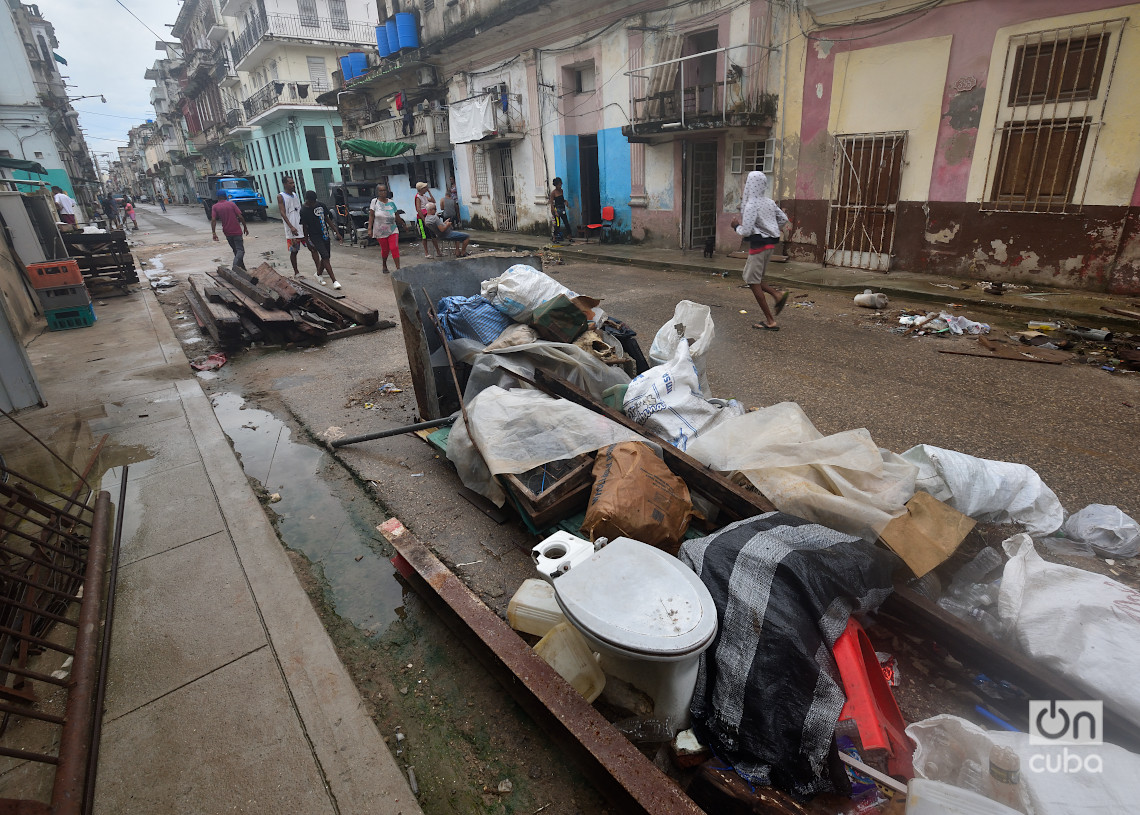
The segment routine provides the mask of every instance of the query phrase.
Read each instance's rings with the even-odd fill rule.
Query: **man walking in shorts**
[[[283,221],[287,243],[290,255],[290,260],[295,276],[302,276],[298,266],[297,255],[305,242],[300,222],[301,206],[300,198],[295,191],[295,182],[293,178],[288,176],[283,179],[283,191],[278,194],[279,213]]]
[[[740,236],[749,239],[750,248],[743,275],[744,281],[750,288],[765,316],[767,322],[754,324],[753,328],[768,330],[779,330],[778,326],[766,300],[766,295],[772,296],[775,301],[775,315],[780,314],[787,302],[790,293],[776,291],[762,280],[769,259],[788,220],[786,214],[765,194],[767,190],[767,178],[763,172],[753,171],[748,174],[742,196],[740,222],[734,219],[730,224]]]
[[[300,219],[304,232],[305,239],[309,247],[316,267],[318,280],[322,285],[326,283],[321,274],[326,274],[333,281],[333,289],[342,289],[341,284],[336,280],[331,264],[331,244],[330,233],[336,229],[331,214],[326,206],[317,200],[316,191],[310,190],[305,193],[305,202],[300,213]],[[341,235],[337,232],[338,243],[342,241]]]
[[[234,254],[232,267],[246,270],[244,262],[244,243],[243,234],[248,236],[248,228],[240,209],[235,203],[227,198],[225,191],[218,191],[217,200],[211,209],[211,224],[213,240],[218,242],[217,229],[217,223],[221,221],[224,235]]]

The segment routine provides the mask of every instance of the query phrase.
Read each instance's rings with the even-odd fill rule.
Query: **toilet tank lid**
[[[587,560],[556,579],[554,585],[558,602],[570,619],[595,636],[620,648],[650,654],[684,654],[702,646],[714,636],[717,628],[716,612],[711,595],[695,573],[673,556],[647,544],[627,538],[617,538]]]

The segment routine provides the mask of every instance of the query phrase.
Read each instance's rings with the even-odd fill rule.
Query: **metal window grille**
[[[496,218],[496,231],[518,232],[518,227],[512,149],[508,146],[496,148],[493,154],[492,176],[494,185],[493,205]]]
[[[485,153],[476,148],[472,148],[471,153],[471,160],[473,164],[475,172],[475,190],[477,195],[483,196],[488,194],[488,180],[487,157]]]
[[[904,131],[883,133],[844,135],[836,137],[833,190],[829,211],[825,260],[829,264],[889,272],[895,223],[895,212],[901,189],[901,180],[907,135]]]
[[[318,16],[316,0],[298,0],[298,6],[302,25],[307,26],[314,27],[318,25]]]
[[[434,0],[423,0],[423,11],[427,12],[434,9]]]
[[[346,0],[328,0],[329,6],[331,25],[334,29],[344,30],[350,28]]]
[[[981,209],[1032,212],[1078,212],[1083,205],[1120,44],[1123,19],[1115,19],[1011,37],[1009,41],[986,176],[989,191]]]
[[[730,159],[730,171],[735,174],[746,173],[759,170],[768,173],[773,172],[774,152],[774,139],[770,139],[762,141],[738,141],[733,143]]]

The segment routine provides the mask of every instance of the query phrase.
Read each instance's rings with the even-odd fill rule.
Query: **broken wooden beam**
[[[240,317],[226,304],[211,301],[205,294],[205,289],[210,288],[210,279],[203,275],[190,275],[187,295],[191,308],[202,322],[210,335],[222,347],[231,347],[240,343],[242,329]]]
[[[378,311],[370,308],[341,294],[327,291],[305,279],[299,279],[294,281],[306,292],[344,317],[359,325],[373,325],[379,320]]]
[[[261,288],[275,292],[281,299],[284,308],[290,308],[297,305],[301,292],[295,285],[293,281],[281,275],[268,263],[263,263],[251,271],[234,270],[234,274]]]
[[[1110,307],[1102,306],[1101,310],[1105,312],[1133,319],[1140,320],[1140,312],[1131,311],[1127,310]]]
[[[286,303],[283,297],[276,291],[253,282],[247,275],[224,265],[218,265],[216,275],[224,279],[233,288],[243,293],[247,298],[251,299],[264,308],[275,309],[285,308]]]
[[[621,413],[595,400],[591,396],[570,383],[552,377],[536,369],[534,384],[551,395],[563,398],[601,414],[615,422],[641,435],[661,448],[665,462],[674,473],[685,481],[687,485],[710,498],[736,521],[776,510],[775,506],[762,494],[744,489],[667,442],[653,434]]]
[[[524,642],[522,638],[476,596],[442,562],[394,517],[377,528],[399,553],[392,561],[400,573],[451,627],[529,714],[582,763],[600,789],[622,813],[652,813],[656,815],[701,815],[702,811],[669,776],[663,773]]]
[[[287,312],[272,308],[263,307],[259,302],[226,279],[210,275],[221,290],[226,291],[256,320],[264,325],[280,327],[281,324],[294,322],[293,317]]]

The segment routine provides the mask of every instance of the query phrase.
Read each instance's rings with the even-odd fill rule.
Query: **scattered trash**
[[[502,779],[497,786],[497,792],[502,795],[510,794],[513,790],[513,783],[508,779]]]
[[[414,769],[414,767],[408,767],[407,770],[409,785],[413,795],[419,796],[419,789]]]
[[[280,493],[275,492],[270,495],[269,499],[269,503],[276,503],[280,501],[281,497]]]
[[[359,555],[354,558],[355,562],[359,562],[363,559],[363,555]]]
[[[870,289],[866,289],[863,293],[854,296],[854,303],[859,306],[872,309],[882,309],[887,307],[889,301],[887,295],[881,292],[874,292]]]
[[[669,718],[662,719],[650,717],[632,717],[614,722],[613,726],[631,741],[637,743],[658,743],[672,741],[675,728]]]
[[[1067,518],[1062,528],[1065,538],[1090,545],[1098,554],[1127,558],[1136,557],[1140,552],[1140,525],[1117,507],[1100,504],[1091,504]]]
[[[225,354],[220,352],[211,354],[205,357],[198,358],[190,362],[191,367],[198,371],[212,371],[224,366],[227,362],[227,358]]]
[[[389,382],[378,388],[378,392],[385,395],[397,394],[402,393],[402,390],[394,385],[393,383]]]

